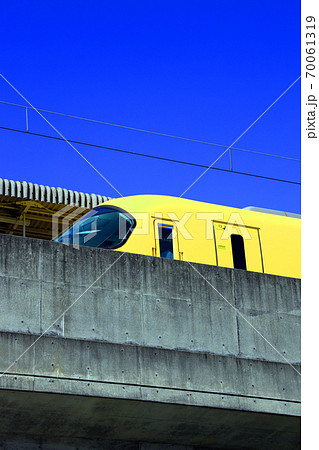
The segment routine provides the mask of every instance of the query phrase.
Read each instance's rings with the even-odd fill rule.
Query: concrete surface
[[[143,445],[166,447],[173,445],[212,448],[299,448],[300,406],[300,347],[300,280],[197,264],[196,268],[222,295],[218,294],[188,263],[90,248],[75,249],[57,243],[0,234],[0,371],[7,371],[0,379],[1,422],[0,427],[0,448],[14,448],[15,442],[22,448],[66,448],[139,448]],[[9,369],[10,365],[29,347],[28,351]]]

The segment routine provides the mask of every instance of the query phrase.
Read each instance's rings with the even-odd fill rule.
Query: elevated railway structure
[[[88,247],[75,248],[54,242],[12,235],[0,234],[0,444],[6,448],[40,448],[179,449],[296,449],[300,447],[300,280],[292,278],[193,263],[197,272],[186,262]]]

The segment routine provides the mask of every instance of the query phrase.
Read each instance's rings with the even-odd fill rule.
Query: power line
[[[234,174],[249,176],[257,178],[267,179],[268,180],[281,182],[298,185],[301,185],[301,183],[296,181],[288,180],[254,174],[226,169],[214,167],[190,162],[168,158],[147,154],[126,150],[104,146],[87,142],[73,140],[67,139],[68,142],[81,145],[97,148],[138,156],[143,157],[174,163],[182,164],[191,166],[204,168],[213,170],[217,170]],[[59,137],[37,133],[27,131],[23,130],[5,127],[0,126],[2,130],[17,132],[25,134],[52,139],[60,141],[65,141],[65,139]]]
[[[53,114],[85,121],[106,125],[140,132],[166,137],[197,143],[207,145],[219,147],[228,149],[230,147],[225,145],[194,139],[173,135],[143,129],[117,124],[107,122],[73,115],[42,109],[37,108],[37,111]],[[280,155],[272,154],[239,148],[233,147],[229,149],[244,152],[251,153],[264,156],[273,157],[300,162],[300,159],[293,158]],[[13,106],[24,108],[27,110],[32,108],[28,106],[17,104],[0,100],[0,103],[8,105]]]
[[[69,146],[92,168],[101,178],[121,196],[123,196],[110,181],[91,163],[88,159],[84,157],[81,152],[70,143],[65,138],[61,133],[55,126],[51,124],[49,120],[42,115],[30,102],[13,84],[0,73],[1,78],[3,78],[6,83],[34,110],[35,110],[40,117],[59,135],[62,139],[66,141]],[[28,109],[26,109],[26,118],[27,132],[28,130],[27,113]]]

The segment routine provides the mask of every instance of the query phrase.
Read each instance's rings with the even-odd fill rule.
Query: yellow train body
[[[235,234],[243,237],[246,265],[246,269],[250,271],[300,278],[300,262],[301,258],[300,239],[300,219],[296,218],[222,206],[174,197],[155,195],[140,195],[121,198],[109,201],[102,205],[121,208],[131,214],[136,219],[136,225],[126,242],[120,247],[114,250],[154,256],[160,256],[160,241],[158,233],[158,226],[166,225],[174,230],[173,241],[173,253],[174,259],[185,260],[192,262],[234,268],[234,256],[231,236]]]
[[[272,214],[211,204],[180,198],[156,195],[139,195],[110,200],[100,205],[81,219],[57,240],[69,244],[75,244],[109,248],[120,251],[206,264],[291,277],[300,278],[300,219],[283,215]],[[122,219],[124,223],[124,230],[120,231]]]

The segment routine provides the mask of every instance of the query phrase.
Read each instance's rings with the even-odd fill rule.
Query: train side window
[[[237,234],[233,234],[231,235],[231,239],[233,258],[234,268],[239,269],[247,270],[246,263],[245,252],[244,241],[242,236]]]
[[[159,237],[160,253],[160,257],[171,259],[175,258],[174,257],[173,246],[173,226],[163,224],[158,226]]]

